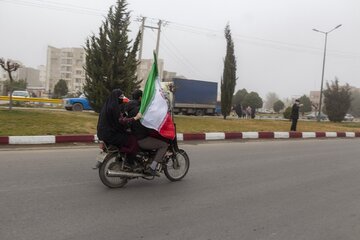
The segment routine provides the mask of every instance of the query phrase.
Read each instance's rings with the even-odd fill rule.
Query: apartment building
[[[48,45],[47,55],[46,74],[46,82],[45,87],[47,91],[53,92],[56,84],[60,79],[66,80],[69,92],[74,93],[83,91],[83,86],[85,83],[85,72],[83,68],[85,61],[85,52],[83,48],[56,48]]]

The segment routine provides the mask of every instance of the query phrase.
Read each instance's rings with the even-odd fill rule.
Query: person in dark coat
[[[301,103],[300,105],[300,100],[298,99],[296,99],[295,102],[292,107],[291,114],[290,118],[292,122],[290,131],[296,131],[297,124],[299,116],[299,109],[302,105]]]
[[[238,116],[238,118],[241,118],[242,116],[242,107],[240,103],[238,103],[234,108],[236,113]]]
[[[128,118],[124,116],[125,108],[125,103],[127,98],[124,97],[123,92],[119,89],[114,89],[110,95],[107,99],[102,108],[99,117],[97,127],[97,135],[99,139],[103,141],[107,144],[113,145],[119,147],[125,146],[129,139],[130,134],[127,130],[127,125],[134,121],[138,120],[141,116],[136,115],[135,117]]]
[[[251,110],[251,119],[254,119],[256,114],[256,110],[254,106]]]

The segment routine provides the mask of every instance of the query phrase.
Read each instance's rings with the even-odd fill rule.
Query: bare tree
[[[3,58],[0,58],[0,66],[8,73],[10,81],[9,87],[10,97],[9,106],[9,110],[12,110],[12,96],[13,86],[12,88],[13,83],[12,72],[16,71],[19,67],[20,69],[20,64],[13,62],[10,60],[5,61]]]

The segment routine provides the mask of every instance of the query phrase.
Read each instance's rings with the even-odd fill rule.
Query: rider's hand
[[[139,120],[142,116],[142,115],[139,111],[136,116],[134,118],[135,120]]]

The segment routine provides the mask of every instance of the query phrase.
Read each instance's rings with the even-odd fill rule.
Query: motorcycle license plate
[[[97,155],[96,160],[97,162],[101,162],[101,164],[104,160],[106,156],[106,153],[105,152],[101,152]]]

